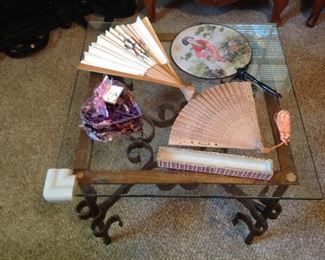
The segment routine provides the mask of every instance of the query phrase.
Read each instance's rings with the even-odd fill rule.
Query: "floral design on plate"
[[[189,74],[200,78],[211,79],[222,78],[230,76],[236,73],[238,68],[242,68],[248,65],[251,59],[252,53],[249,42],[242,34],[235,30],[221,25],[209,24],[202,24],[188,28],[178,34],[172,43],[171,48],[171,55],[173,60],[180,69]]]

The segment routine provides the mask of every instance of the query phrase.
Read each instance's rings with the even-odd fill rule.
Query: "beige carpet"
[[[257,239],[254,245],[246,246],[241,239],[246,230],[244,225],[233,227],[230,221],[240,206],[237,202],[230,200],[197,200],[133,199],[123,200],[112,208],[111,214],[118,213],[122,218],[125,225],[122,229],[115,225],[111,231],[114,243],[106,247],[100,239],[93,237],[87,221],[80,221],[74,212],[76,202],[65,204],[49,204],[42,199],[42,191],[45,174],[47,169],[55,166],[65,119],[67,114],[77,72],[75,68],[80,59],[84,30],[76,25],[68,30],[58,29],[52,33],[50,42],[45,50],[31,57],[16,61],[0,54],[0,104],[1,110],[0,145],[1,149],[0,164],[1,183],[0,187],[0,259],[265,259],[324,259],[325,253],[325,201],[286,201],[282,203],[283,211],[278,220],[270,223],[270,229],[266,236]],[[325,188],[325,139],[324,135],[325,117],[325,15],[321,15],[317,25],[312,29],[305,27],[304,23],[309,14],[310,6],[307,1],[292,1],[283,14],[285,26],[279,27],[290,71],[318,172]],[[269,1],[245,1],[230,7],[218,8],[204,7],[191,1],[166,1],[157,1],[157,28],[177,28],[180,24],[189,22],[242,23],[268,23],[271,13],[271,7]]]

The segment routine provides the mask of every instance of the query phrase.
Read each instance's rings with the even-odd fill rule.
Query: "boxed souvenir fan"
[[[210,152],[191,150],[171,148],[164,147],[160,147],[157,157],[157,162],[159,167],[173,169],[214,174],[236,177],[241,177],[264,180],[269,180],[273,174],[273,164],[272,160],[267,160],[250,157],[229,154]]]

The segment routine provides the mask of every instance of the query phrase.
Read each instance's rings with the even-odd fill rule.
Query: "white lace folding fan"
[[[259,150],[263,149],[254,100],[251,85],[247,82],[231,82],[207,89],[190,101],[183,109],[178,116],[172,128],[169,140],[169,145],[176,145],[224,148],[255,149]]]
[[[194,86],[188,86],[182,82],[170,64],[168,57],[161,44],[150,22],[147,17],[140,19],[139,16],[134,24],[118,25],[114,28],[111,28],[103,34],[98,36],[96,42],[91,43],[88,51],[84,53],[84,57],[78,67],[79,69],[118,76],[131,78],[158,83],[178,88],[182,91],[187,101],[191,99],[195,91]]]

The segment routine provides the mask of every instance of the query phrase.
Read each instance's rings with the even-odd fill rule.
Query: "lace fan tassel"
[[[281,110],[273,116],[276,123],[280,136],[281,143],[278,144],[270,148],[266,147],[263,147],[261,150],[262,153],[268,153],[277,148],[283,145],[283,144],[287,145],[290,141],[291,126],[290,115],[288,111],[286,110]]]

